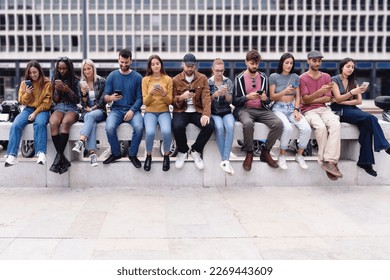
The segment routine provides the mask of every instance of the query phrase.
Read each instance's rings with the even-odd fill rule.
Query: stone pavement
[[[53,259],[67,260],[130,259],[146,260],[151,259],[196,259],[219,260],[240,259],[289,260],[326,259],[373,260],[390,258],[390,186],[372,187],[244,187],[244,181],[241,186],[230,188],[171,188],[167,187],[155,188],[140,187],[82,188],[0,188],[0,259],[11,259],[15,260],[32,259],[44,260]]]

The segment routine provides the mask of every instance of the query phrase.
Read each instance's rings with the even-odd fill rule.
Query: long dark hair
[[[39,85],[39,90],[42,90],[44,86],[45,76],[42,68],[38,61],[34,60],[28,62],[27,67],[26,65],[24,80],[32,80],[29,73],[30,69],[31,68],[33,67],[37,69],[39,73],[39,79],[38,77]]]
[[[148,76],[153,74],[153,72],[151,68],[151,63],[153,59],[157,59],[160,62],[161,66],[160,73],[166,75],[167,75],[166,73],[162,59],[157,55],[151,55],[148,60],[147,65],[146,73],[145,76]]]
[[[293,65],[290,71],[290,73],[293,73],[295,65],[295,60],[294,56],[290,53],[286,53],[282,55],[279,61],[278,67],[276,71],[277,73],[281,74],[283,71],[283,64],[286,59],[291,58],[292,58],[293,62]]]
[[[75,85],[76,80],[79,80],[75,73],[73,62],[72,63],[71,59],[65,56],[66,57],[60,57],[56,62],[54,80],[56,79],[60,79],[63,80],[66,78],[67,78],[67,82],[69,87],[73,90],[74,93],[78,91],[76,83]],[[65,77],[62,76],[58,70],[58,67],[60,62],[64,62],[66,64],[67,68],[67,76]],[[53,92],[55,88],[53,85]]]
[[[356,68],[355,68],[353,72],[348,77],[348,82],[346,90],[345,88],[346,92],[347,92],[355,88],[356,87],[355,80],[355,72]],[[347,63],[352,62],[353,62],[356,67],[356,64],[356,63],[354,59],[348,57],[341,60],[341,61],[339,65],[339,73],[342,74],[342,69]]]

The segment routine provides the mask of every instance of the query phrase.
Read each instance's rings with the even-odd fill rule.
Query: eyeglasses
[[[220,69],[222,70],[218,69],[213,70],[218,73],[223,73],[224,71],[224,69]]]
[[[256,86],[256,82],[255,78],[251,78],[252,80],[252,88],[255,88]]]

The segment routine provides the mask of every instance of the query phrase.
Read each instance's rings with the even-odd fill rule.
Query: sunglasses
[[[70,59],[66,56],[62,56],[64,57],[58,57],[57,61],[67,61]]]
[[[252,88],[255,88],[256,86],[256,82],[255,78],[251,78],[252,80]]]

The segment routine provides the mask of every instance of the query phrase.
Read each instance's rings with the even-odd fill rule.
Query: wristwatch
[[[300,109],[298,108],[294,108],[294,111],[296,111],[300,112]]]

